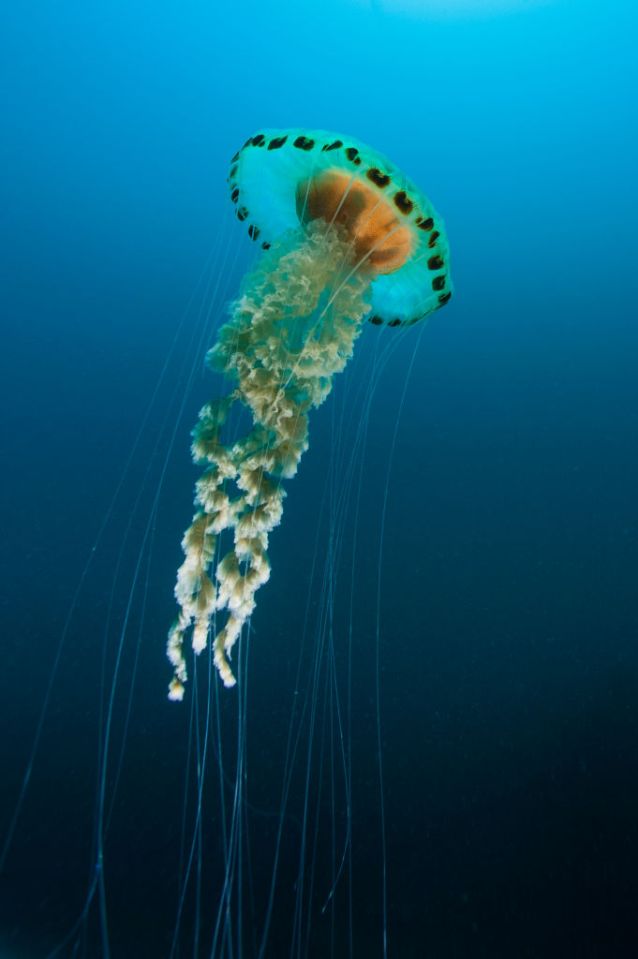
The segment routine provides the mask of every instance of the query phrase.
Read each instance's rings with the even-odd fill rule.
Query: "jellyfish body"
[[[281,520],[284,495],[282,480],[292,477],[308,444],[308,415],[329,396],[334,376],[346,366],[366,318],[375,325],[404,326],[418,322],[451,299],[447,242],[442,223],[427,200],[388,160],[353,139],[325,132],[269,131],[252,136],[231,162],[230,193],[239,221],[246,222],[250,236],[264,248],[255,270],[244,281],[241,292],[206,359],[229,383],[228,395],[203,407],[193,433],[192,458],[206,468],[196,485],[196,514],[182,541],[184,555],[175,590],[179,611],[168,638],[168,656],[174,670],[168,697],[182,700],[187,673],[183,646],[186,633],[192,629],[192,647],[197,654],[206,648],[213,620],[218,628],[213,640],[214,662],[225,686],[236,683],[228,658],[255,606],[255,592],[271,575],[267,552],[269,534]],[[242,404],[251,414],[252,426],[245,437],[230,443],[222,439],[226,419],[234,404]],[[220,548],[223,531],[232,533],[232,545],[225,551]]]

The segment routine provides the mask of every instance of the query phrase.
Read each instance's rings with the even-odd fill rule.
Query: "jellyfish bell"
[[[321,217],[332,225],[339,224],[352,230],[364,256],[366,239],[370,244],[370,258],[360,265],[363,269],[374,267],[377,275],[371,284],[371,314],[387,324],[402,325],[418,322],[447,302],[452,291],[448,274],[449,261],[447,240],[443,224],[425,195],[387,158],[354,138],[323,131],[281,131],[269,130],[251,137],[232,159],[229,180],[230,194],[240,221],[245,222],[251,238],[268,245],[285,234]],[[403,254],[383,264],[383,256],[389,247],[401,247]],[[379,242],[385,232],[388,247]]]
[[[264,250],[254,270],[248,275],[207,360],[226,380],[230,389],[224,398],[204,405],[193,433],[192,458],[204,467],[195,492],[196,514],[182,541],[184,556],[175,588],[179,614],[170,631],[167,652],[174,671],[168,697],[182,700],[187,676],[184,641],[189,629],[195,654],[206,648],[214,620],[213,657],[224,685],[235,685],[229,656],[255,606],[255,593],[271,575],[267,552],[269,534],[281,521],[284,495],[282,480],[293,476],[308,444],[308,413],[327,399],[335,375],[346,366],[366,318],[375,325],[406,326],[424,319],[451,299],[448,246],[443,224],[426,197],[386,158],[354,139],[332,133],[270,130],[253,135],[231,161],[229,186],[237,217]],[[244,437],[228,441],[223,436],[225,420],[234,404],[242,404],[251,414],[252,426]],[[233,544],[224,551],[224,532]]]

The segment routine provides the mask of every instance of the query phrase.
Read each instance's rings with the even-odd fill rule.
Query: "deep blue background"
[[[633,4],[558,1],[499,16],[416,19],[356,3],[239,3],[13,3],[0,14],[0,238],[1,542],[0,546],[2,823],[10,819],[64,618],[189,297],[215,242],[232,248],[214,310],[219,321],[253,253],[226,206],[225,180],[229,155],[261,126],[307,125],[351,133],[386,153],[422,186],[447,221],[456,295],[422,336],[396,437],[383,556],[382,669],[389,870],[390,957],[628,957],[636,955],[638,613],[636,607],[638,453],[636,24]],[[115,565],[132,510],[155,440],[176,411],[160,399],[89,574],[73,621],[22,818],[0,890],[2,956],[43,957],[77,915],[90,873],[101,638]],[[130,739],[108,854],[114,956],[166,956],[172,928],[187,711],[165,704],[164,635],[173,613],[172,587],[194,476],[188,457],[188,427],[209,386],[203,374],[187,398],[159,509]],[[374,398],[360,520],[354,643],[358,798],[355,803],[355,955],[380,956],[378,794],[376,790],[372,657],[379,520],[401,391],[416,341],[406,335],[391,359]],[[289,491],[283,525],[272,538],[273,578],[259,597],[251,677],[258,726],[283,736],[296,641],[307,597],[311,546],[332,443],[330,404],[314,418],[310,451]],[[266,808],[276,806],[281,755],[255,758]],[[380,331],[366,328],[349,376],[353,390]],[[130,552],[115,588],[114,609],[121,616],[137,552]],[[195,320],[190,313],[166,376],[176,375]],[[274,939],[287,944],[286,916],[278,915]],[[275,671],[265,652],[271,648],[285,666]],[[333,401],[343,407],[346,387],[340,383]]]

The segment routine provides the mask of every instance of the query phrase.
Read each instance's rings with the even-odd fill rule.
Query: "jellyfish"
[[[204,405],[192,434],[192,459],[204,469],[195,486],[195,515],[182,540],[184,558],[174,587],[179,613],[169,632],[167,651],[173,672],[168,698],[182,700],[188,673],[183,644],[189,631],[194,653],[202,653],[211,638],[214,663],[224,684],[235,685],[230,655],[255,607],[255,593],[269,579],[268,538],[283,516],[284,480],[292,478],[307,447],[309,414],[329,397],[335,375],[346,367],[365,322],[397,328],[415,325],[451,299],[448,247],[444,226],[428,199],[385,157],[353,138],[322,131],[270,130],[253,135],[233,157],[227,184],[237,217],[262,249],[255,267],[245,279],[206,362],[226,379],[227,394]],[[225,438],[228,417],[234,407],[243,407],[250,415],[251,427],[238,440]]]

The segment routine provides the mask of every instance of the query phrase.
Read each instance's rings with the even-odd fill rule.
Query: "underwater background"
[[[375,695],[375,638],[378,630],[387,886],[387,954],[393,959],[627,958],[638,955],[638,759],[638,451],[637,86],[636,7],[627,0],[521,3],[261,2],[73,2],[4,4],[0,16],[0,281],[1,499],[0,842],[12,832],[0,879],[1,959],[67,956],[155,957],[209,955],[219,893],[218,786],[207,785],[200,849],[201,902],[186,901],[179,948],[173,948],[184,818],[192,821],[193,785],[185,772],[191,706],[168,703],[165,649],[181,535],[193,512],[189,430],[212,385],[202,359],[256,251],[228,203],[226,180],[230,156],[259,128],[309,127],[349,133],[391,157],[429,196],[448,227],[455,297],[426,324],[400,333],[367,325],[328,402],[311,416],[310,447],[288,492],[282,524],[271,537],[272,576],[259,595],[250,648],[248,711],[248,812],[255,921],[246,905],[246,944],[218,955],[253,957],[268,887],[300,635],[317,599],[313,559],[323,556],[329,524],[323,503],[334,444],[353,445],[376,337],[400,336],[371,396],[359,501],[347,514],[342,570],[335,572],[334,650],[340,669],[350,648],[353,673],[351,738],[353,770],[351,911],[340,891],[323,913],[345,832],[337,761],[326,761],[333,804],[317,826],[317,890],[307,936],[291,941],[301,789],[293,796],[282,848],[277,902],[265,956],[384,957],[380,804]],[[95,874],[96,789],[110,683],[123,633],[127,633],[114,694],[104,868],[108,906],[108,949],[94,897],[79,932],[65,941],[81,914]],[[199,355],[195,376],[182,390],[182,365]],[[26,769],[30,778],[13,824]]]

